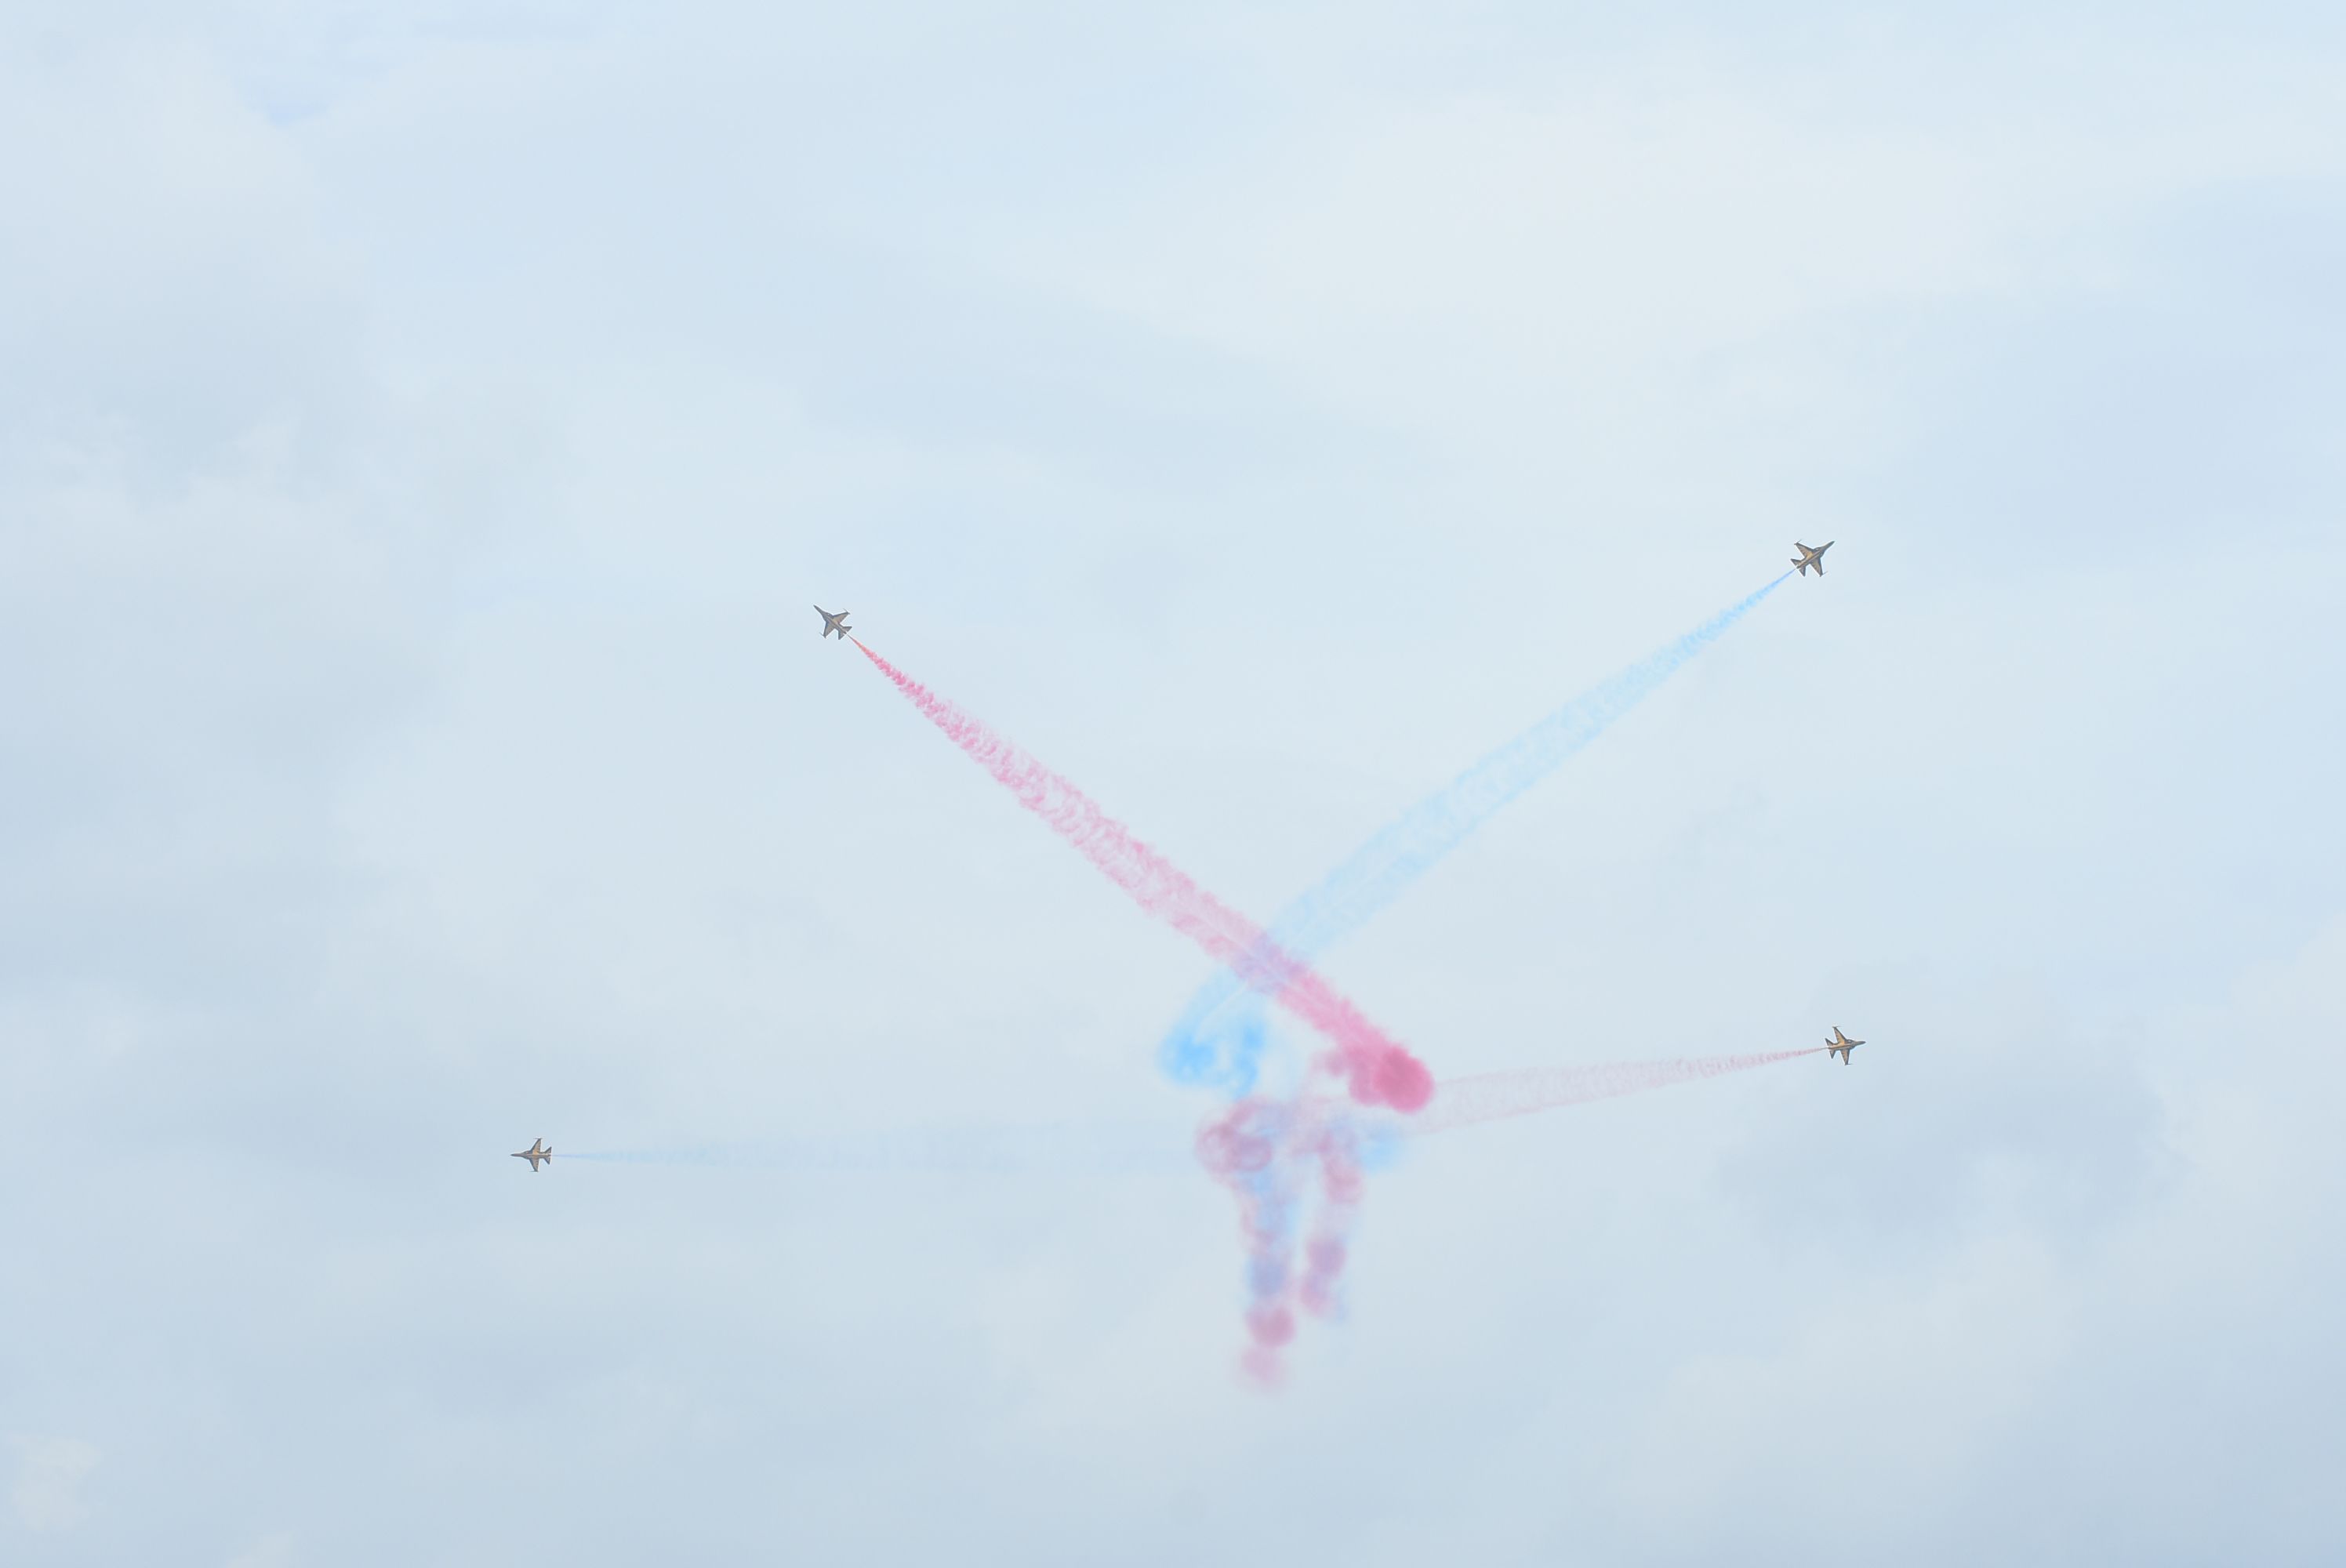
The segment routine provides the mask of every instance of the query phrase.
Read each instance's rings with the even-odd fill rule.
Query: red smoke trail
[[[1327,1064],[1343,1075],[1353,1100],[1410,1113],[1424,1107],[1433,1093],[1433,1078],[1423,1064],[1299,961],[1265,939],[1261,928],[1220,902],[1065,779],[949,701],[932,693],[858,640],[856,646],[948,738],[1152,914],[1183,932],[1251,988],[1271,999],[1335,1043]]]
[[[1821,1053],[1824,1046],[1795,1050],[1736,1055],[1542,1068],[1469,1076],[1443,1081],[1436,1104],[1407,1124],[1411,1133],[1430,1133],[1719,1076]]]

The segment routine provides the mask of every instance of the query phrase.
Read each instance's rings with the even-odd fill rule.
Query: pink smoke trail
[[[1309,968],[1267,939],[1260,927],[1222,903],[1064,779],[951,702],[937,696],[856,639],[856,645],[909,700],[959,748],[1150,913],[1188,936],[1247,984],[1285,1008],[1334,1043],[1323,1064],[1343,1075],[1353,1100],[1411,1114],[1427,1105],[1434,1085],[1426,1066]]]
[[[1443,1081],[1434,1105],[1407,1124],[1410,1133],[1431,1133],[1724,1075],[1822,1053],[1824,1046],[1769,1053],[1543,1068],[1475,1075]]]
[[[1363,1115],[1340,1101],[1309,1094],[1289,1099],[1245,1096],[1199,1130],[1195,1145],[1201,1164],[1236,1196],[1248,1257],[1246,1324],[1250,1341],[1241,1363],[1259,1382],[1275,1386],[1281,1376],[1280,1353],[1296,1333],[1298,1309],[1325,1319],[1337,1310],[1336,1287],[1345,1260],[1345,1238],[1362,1194],[1365,1156],[1395,1135],[1413,1136],[1738,1073],[1821,1053],[1823,1046],[1770,1053],[1551,1067],[1443,1080],[1426,1110],[1402,1120]],[[1319,1193],[1308,1237],[1297,1239],[1316,1173]]]

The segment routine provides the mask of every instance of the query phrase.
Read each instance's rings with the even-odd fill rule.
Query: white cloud
[[[12,1435],[6,1441],[15,1459],[15,1474],[10,1488],[10,1501],[24,1526],[36,1532],[68,1531],[86,1518],[87,1511],[79,1495],[80,1486],[100,1461],[100,1451],[95,1444],[74,1437]]]

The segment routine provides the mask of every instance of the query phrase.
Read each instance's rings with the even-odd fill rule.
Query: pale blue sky
[[[2316,6],[1730,7],[662,5],[25,3],[0,20],[0,1563],[49,1564],[643,1563],[694,1551],[835,1563],[2334,1562],[2346,1553],[2341,1313],[2346,1033],[2346,21]],[[1865,1052],[1445,1136],[1375,1179],[1356,1233],[1346,1320],[1307,1332],[1275,1397],[1237,1377],[1241,1257],[1228,1197],[1198,1174],[1116,1154],[1178,1145],[1211,1104],[1159,1078],[1153,1050],[1205,967],[1023,814],[814,623],[812,599],[1076,779],[1231,901],[1266,917],[1399,810],[1537,716],[1767,580],[1799,537],[1839,547],[1325,963],[1440,1073],[1803,1045],[1842,1023]],[[764,1140],[781,1147],[1003,1146],[1037,1142],[1016,1170],[588,1166],[526,1173],[505,1150]]]

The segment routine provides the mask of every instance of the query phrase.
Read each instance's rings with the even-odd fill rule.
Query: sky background
[[[2346,12],[2317,5],[767,5],[14,0],[0,48],[0,1562],[260,1567],[739,1560],[883,1564],[2334,1563],[2346,1555],[2346,1235],[2345,735]],[[1440,1074],[1808,1045],[1841,1023],[1864,1052],[1443,1135],[1372,1182],[1340,1322],[1306,1330],[1277,1393],[1239,1377],[1240,1250],[1229,1196],[1178,1156],[1214,1102],[1159,1076],[1155,1044],[1209,969],[1024,814],[814,621],[811,600],[1056,766],[1234,904],[1266,918],[1406,805],[1555,706],[1769,580],[1799,538],[1839,546],[1323,964]],[[565,1150],[744,1142],[883,1156],[699,1167],[507,1160],[536,1135]],[[972,1139],[1017,1154],[999,1170],[917,1154]]]

